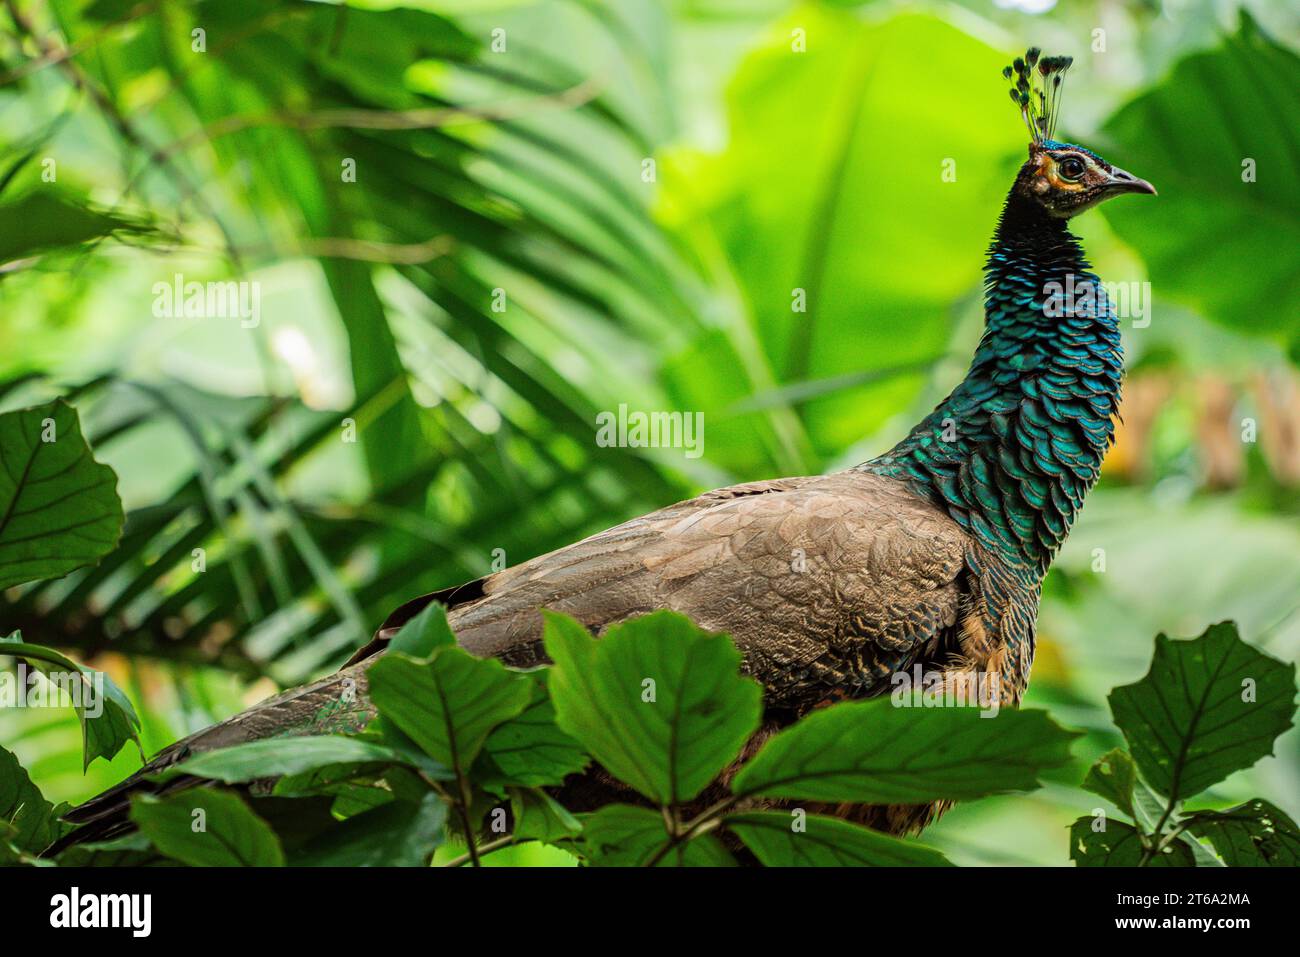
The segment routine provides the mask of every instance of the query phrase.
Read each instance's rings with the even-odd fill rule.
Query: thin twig
[[[273,245],[244,245],[240,249],[249,260],[264,258],[279,260],[301,256],[314,258],[351,260],[365,262],[402,265],[420,265],[448,255],[456,247],[452,236],[441,234],[419,243],[391,243],[342,237],[324,237],[303,239],[288,247]],[[138,245],[142,250],[170,255],[183,252],[211,253],[220,250],[208,245],[180,241],[168,244]]]
[[[469,783],[465,775],[457,771],[457,777],[460,788],[459,800],[454,802],[460,815],[465,833],[468,848],[467,855],[469,862],[475,867],[481,867],[479,850],[476,846],[474,831],[469,813],[469,806],[471,799]]]
[[[284,111],[251,115],[231,115],[215,120],[161,148],[156,155],[166,160],[198,144],[249,129],[271,126],[285,127],[302,131],[337,128],[381,130],[412,130],[438,128],[468,122],[508,120],[534,114],[540,107],[573,108],[589,102],[599,94],[599,86],[594,79],[590,78],[559,92],[512,100],[488,106],[422,108],[406,110],[384,110],[357,108],[340,108],[298,113]]]
[[[132,8],[123,18],[102,25],[91,34],[62,48],[52,47],[43,51],[41,56],[25,63],[0,76],[0,86],[4,86],[47,67],[55,65],[80,54],[101,42],[108,34],[153,12],[159,4],[159,0],[147,0]]]
[[[480,858],[502,848],[517,843],[515,835],[507,835],[485,843],[475,849],[472,840],[469,846],[475,851]],[[445,863],[441,867],[459,867],[474,860],[473,853],[467,852]]]
[[[721,825],[723,816],[742,800],[742,796],[732,795],[707,808],[675,833],[670,830],[670,839],[646,862],[645,867],[654,867],[669,853],[678,846],[687,842],[699,834],[706,833]]]
[[[75,87],[88,96],[99,111],[128,144],[146,155],[149,164],[158,168],[171,178],[182,196],[189,196],[201,213],[217,225],[225,238],[229,257],[237,269],[242,271],[241,257],[226,227],[184,171],[174,164],[169,156],[157,148],[129,122],[116,105],[75,60],[69,57],[62,57],[53,61]],[[5,0],[6,9],[18,30],[31,38],[44,55],[60,53],[62,49],[54,40],[38,34],[33,23],[18,7],[16,0]]]

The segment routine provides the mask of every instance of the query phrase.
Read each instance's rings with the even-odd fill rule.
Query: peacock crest
[[[1014,82],[1008,94],[1018,107],[1034,143],[1040,145],[1054,140],[1062,99],[1064,75],[1073,63],[1073,58],[1068,56],[1042,57],[1040,48],[1032,47],[1002,70],[1003,77]]]

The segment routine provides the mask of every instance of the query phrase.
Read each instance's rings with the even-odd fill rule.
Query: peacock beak
[[[1112,167],[1110,174],[1110,179],[1105,188],[1108,194],[1115,195],[1123,193],[1141,193],[1153,195],[1157,194],[1155,187],[1146,180],[1139,178],[1120,168]]]

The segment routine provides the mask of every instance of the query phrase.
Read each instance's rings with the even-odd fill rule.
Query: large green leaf
[[[846,380],[834,393],[809,403],[802,412],[814,445],[823,454],[841,449],[876,431],[921,389],[924,371],[949,342],[954,304],[978,290],[984,251],[1022,155],[1014,155],[1024,136],[995,81],[1006,55],[942,18],[909,14],[883,19],[822,5],[805,5],[772,26],[768,40],[746,58],[728,89],[730,139],[725,153],[666,176],[665,191],[688,210],[701,205],[725,252],[757,331],[762,362],[751,357],[745,343],[749,328],[733,329],[730,353],[720,352],[716,340],[703,336],[668,368],[680,407],[704,409],[713,453],[737,468],[758,469],[752,419],[728,419],[727,411],[750,390],[897,370],[898,375]],[[796,27],[807,32],[807,50],[792,51],[791,34]],[[806,312],[793,310],[795,289],[806,292]],[[924,83],[900,86],[900,78],[924,74]],[[755,368],[771,368],[766,383]],[[922,86],[944,92],[926,96]]]
[[[886,835],[839,819],[816,815],[805,815],[797,821],[791,812],[781,811],[742,812],[727,818],[726,827],[737,835],[765,866],[902,866],[913,867],[952,866],[940,852],[928,847]]]
[[[1112,204],[1105,207],[1107,217],[1121,237],[1141,253],[1148,266],[1155,295],[1189,303],[1208,318],[1241,331],[1299,340],[1295,318],[1300,312],[1300,275],[1293,251],[1300,247],[1300,148],[1293,120],[1300,108],[1300,56],[1264,36],[1243,11],[1242,29],[1215,50],[1195,53],[1180,61],[1158,86],[1141,94],[1107,121],[1102,133],[1116,144],[1106,158],[1155,183],[1160,196],[1143,204]],[[1248,166],[1254,172],[1253,182],[1246,179]]]
[[[1144,851],[1139,834],[1131,825],[1110,819],[1105,822],[1105,831],[1094,830],[1094,817],[1084,817],[1075,821],[1070,830],[1070,857],[1079,867],[1135,867],[1143,864]],[[1160,853],[1153,856],[1144,866],[1157,867],[1192,867],[1196,865],[1192,848],[1180,839],[1176,839]]]
[[[1296,708],[1295,664],[1286,665],[1242,642],[1233,623],[1227,622],[1211,626],[1197,639],[1175,641],[1158,634],[1150,671],[1141,681],[1114,689],[1108,697],[1115,722],[1125,736],[1134,760],[1144,779],[1157,791],[1178,800],[1197,793],[1272,753],[1275,738],[1290,727]]]
[[[380,713],[435,760],[458,773],[468,770],[490,732],[498,725],[524,711],[531,694],[528,679],[510,672],[498,660],[479,660],[458,647],[438,647],[428,660],[412,658],[402,653],[389,653],[371,667],[368,674],[370,696]]]
[[[123,511],[116,493],[117,478],[111,468],[95,461],[82,435],[76,411],[60,399],[48,404],[0,414],[0,589],[35,579],[59,577],[76,568],[96,562],[117,544],[123,525]]]
[[[576,620],[546,612],[544,639],[547,652],[555,663],[549,682],[558,725],[580,742],[607,770],[661,805],[690,801],[725,769],[760,723],[761,687],[739,673],[741,656],[727,636],[707,634],[678,613],[660,611],[611,627],[600,640],[593,639]]]
[[[970,708],[897,708],[886,698],[872,701],[841,703],[811,714],[770,740],[732,781],[735,794],[864,803],[921,803],[942,799],[962,799],[1037,787],[1040,772],[1068,761],[1070,742],[1078,733],[1062,729],[1043,711],[1003,709],[990,718]]]
[[[135,742],[144,761],[144,751],[139,739],[140,721],[130,701],[106,673],[83,667],[52,649],[23,642],[18,631],[0,640],[0,654],[18,657],[31,663],[52,682],[50,690],[59,689],[60,697],[64,691],[77,716],[82,732],[83,769],[99,756],[111,761],[128,742]]]
[[[34,853],[40,852],[60,836],[67,828],[58,821],[59,810],[49,803],[13,754],[0,746],[0,843],[7,842],[19,850]]]
[[[302,774],[341,764],[360,764],[374,762],[405,762],[403,755],[393,749],[361,739],[332,735],[304,737],[283,737],[250,742],[197,755],[176,766],[176,772],[231,783],[241,783],[259,779]]]
[[[499,725],[487,738],[484,745],[484,757],[491,762],[491,768],[484,779],[498,779],[511,784],[532,787],[560,785],[568,775],[582,771],[591,760],[576,740],[558,727],[555,718],[555,710],[547,690],[549,668],[527,674],[532,686],[530,703],[523,712]]]
[[[438,795],[429,792],[417,802],[395,800],[352,817],[306,844],[291,860],[295,866],[364,867],[371,866],[419,867],[427,866],[434,852],[444,839],[447,805]]]
[[[59,867],[128,867],[151,866],[174,866],[174,862],[163,857],[155,850],[146,836],[138,831],[105,841],[75,844],[59,853],[56,860]]]
[[[146,794],[136,795],[132,800],[130,816],[140,829],[163,854],[192,866],[283,866],[284,856],[278,838],[269,826],[233,794],[208,788],[193,788],[162,798]]]
[[[1189,832],[1209,841],[1228,866],[1256,866],[1289,867],[1300,866],[1300,830],[1289,816],[1274,805],[1261,799],[1255,799],[1225,811],[1199,811],[1190,815]]]
[[[583,817],[582,845],[584,854],[594,866],[624,866],[697,867],[734,866],[735,861],[713,834],[703,834],[665,849],[669,842],[662,814],[650,809],[625,805],[609,805],[592,814]]]

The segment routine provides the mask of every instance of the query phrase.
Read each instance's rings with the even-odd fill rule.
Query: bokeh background
[[[1091,760],[1117,743],[1105,694],[1145,673],[1155,632],[1191,637],[1213,621],[1235,618],[1247,640],[1289,662],[1300,646],[1300,7],[1261,0],[1009,0],[930,3],[740,0],[569,2],[11,0],[0,18],[0,408],[70,395],[99,458],[115,467],[130,518],[120,549],[95,568],[2,595],[0,625],[110,671],[139,707],[148,751],[338,664],[402,600],[530,557],[711,486],[847,467],[887,448],[961,377],[980,332],[982,256],[1027,138],[999,70],[1029,44],[1074,56],[1060,133],[1158,185],[1159,198],[1125,197],[1074,223],[1104,280],[1151,284],[1150,325],[1122,322],[1130,370],[1118,443],[1045,587],[1030,703],[1089,733],[1042,791],[958,806],[926,838],[961,864],[1067,863],[1067,825],[1100,801],[1076,787]],[[6,711],[0,732],[51,800],[85,798],[139,766],[133,752],[83,771],[72,713]],[[598,447],[594,417],[623,403],[634,409],[704,412],[704,454]],[[154,286],[175,278],[258,282],[262,321],[154,316]],[[1209,805],[1261,795],[1300,815],[1300,736],[1293,729],[1269,758],[1212,790]],[[525,848],[493,860],[553,860]]]

